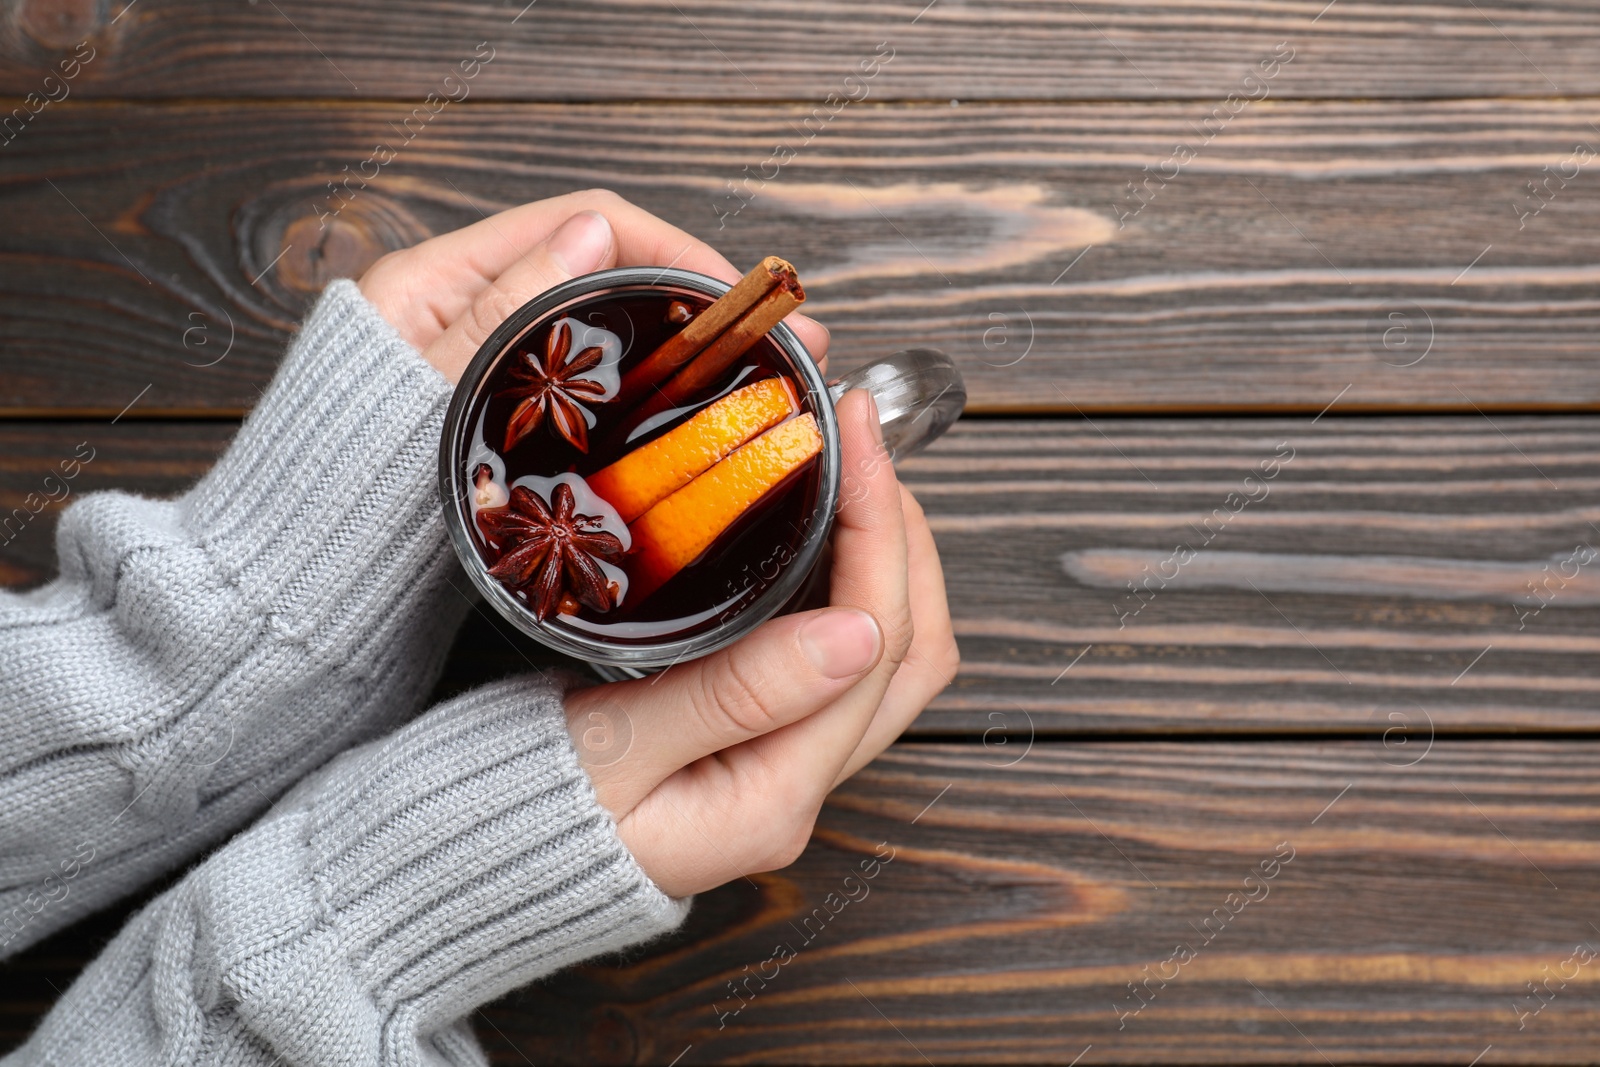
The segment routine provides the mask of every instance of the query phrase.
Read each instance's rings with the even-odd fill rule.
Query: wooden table
[[[739,265],[776,251],[799,262],[842,369],[908,344],[940,345],[961,360],[972,394],[967,419],[902,473],[928,508],[943,556],[964,659],[960,674],[901,742],[833,795],[799,864],[701,896],[681,937],[641,954],[564,973],[485,1009],[478,1028],[496,1062],[1561,1062],[1600,1060],[1600,965],[1571,964],[1579,946],[1600,946],[1600,745],[1596,744],[1600,452],[1596,228],[1600,221],[1600,16],[1592,5],[1474,0],[1188,5],[1151,0],[850,3],[421,0],[391,3],[12,0],[0,20],[0,89],[12,109],[86,39],[94,57],[0,148],[0,512],[9,512],[79,440],[97,448],[80,486],[178,492],[212,462],[273,370],[289,332],[319,287],[394,248],[521,201],[601,184],[714,241]],[[122,910],[63,934],[5,966],[4,1039],[14,1044],[123,919]],[[445,689],[506,672],[521,662],[480,619],[463,632]],[[24,587],[49,576],[52,520],[43,516],[0,550],[0,582]],[[895,857],[867,884],[844,879],[883,842]]]

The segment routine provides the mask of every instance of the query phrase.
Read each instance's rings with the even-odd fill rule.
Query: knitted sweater
[[[568,964],[649,939],[681,924],[690,902],[665,896],[625,850],[567,735],[559,682],[533,675],[488,686],[416,717],[470,600],[444,533],[436,492],[436,451],[450,388],[345,280],[328,286],[276,377],[222,459],[192,491],[172,502],[110,492],[83,498],[64,511],[56,536],[61,577],[31,594],[0,593],[0,955],[12,953],[214,847],[294,785],[270,811],[134,917],[8,1063],[481,1063],[465,1016],[479,1004]]]

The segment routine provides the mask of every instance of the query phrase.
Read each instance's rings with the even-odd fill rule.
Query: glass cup
[[[536,335],[576,306],[600,298],[644,295],[715,300],[731,286],[705,275],[677,269],[617,268],[581,276],[543,293],[521,307],[488,337],[464,372],[447,411],[440,447],[439,483],[445,524],[464,570],[486,601],[522,632],[549,648],[587,662],[608,681],[633,676],[722,649],[787,607],[791,611],[817,586],[812,576],[825,552],[838,503],[851,478],[843,470],[835,402],[849,389],[864,388],[874,394],[889,460],[893,461],[921,450],[946,430],[960,414],[967,396],[960,374],[948,356],[934,349],[909,349],[868,364],[835,381],[825,381],[812,356],[789,327],[781,322],[768,334],[796,386],[803,408],[814,415],[823,440],[812,496],[798,545],[782,549],[779,572],[759,595],[714,624],[683,637],[623,641],[540,618],[490,574],[471,533],[476,437],[471,414],[480,409],[495,368],[531,335]]]

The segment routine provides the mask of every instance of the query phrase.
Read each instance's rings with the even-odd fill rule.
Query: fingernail
[[[808,621],[798,633],[800,645],[807,658],[820,673],[829,678],[844,678],[861,673],[875,662],[879,654],[880,636],[876,622],[870,614],[856,609],[833,609],[825,612]]]
[[[547,240],[546,250],[550,258],[569,275],[576,276],[592,272],[602,267],[612,242],[612,232],[608,220],[596,211],[586,210],[570,218],[554,231]]]
[[[884,443],[883,434],[878,407],[874,396],[871,391],[866,391],[868,409],[869,423],[875,442],[881,448]]]

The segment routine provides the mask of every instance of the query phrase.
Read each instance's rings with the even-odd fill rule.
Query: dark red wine
[[[491,573],[519,603],[551,625],[621,644],[681,639],[714,628],[755,602],[800,553],[814,519],[820,465],[814,455],[748,506],[698,555],[665,580],[649,561],[651,522],[643,515],[626,522],[625,509],[590,487],[588,479],[635,450],[669,433],[721,398],[759,382],[781,377],[790,381],[794,412],[780,421],[816,416],[812,398],[771,337],[763,337],[701,392],[679,406],[653,413],[655,388],[636,396],[618,395],[625,374],[712,303],[710,298],[682,290],[632,289],[583,299],[525,333],[489,372],[466,419],[468,454],[460,459],[469,491],[461,506],[475,546]]]

